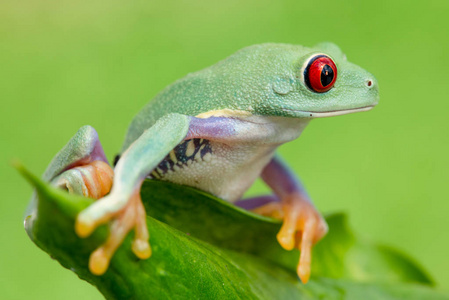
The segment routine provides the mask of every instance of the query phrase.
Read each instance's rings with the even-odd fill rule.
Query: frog
[[[341,49],[333,43],[325,42],[311,47],[287,44],[265,43],[244,48],[208,68],[189,74],[171,84],[154,97],[131,121],[121,150],[112,167],[107,159],[96,130],[89,125],[83,126],[55,156],[44,173],[43,179],[67,192],[97,199],[94,203],[79,213],[73,226],[79,238],[87,238],[100,225],[107,224],[110,230],[107,240],[90,255],[88,265],[90,272],[99,276],[105,273],[115,252],[129,233],[135,231],[131,249],[139,259],[148,259],[152,253],[146,221],[146,213],[139,192],[145,179],[167,181],[196,188],[259,214],[279,219],[282,223],[276,238],[281,247],[287,250],[299,249],[300,254],[296,270],[300,280],[306,284],[310,277],[313,246],[327,234],[328,226],[298,178],[277,153],[278,146],[298,138],[312,119],[371,110],[379,102],[378,83],[374,76],[362,68],[348,61]],[[262,179],[273,193],[244,200],[243,195],[258,177]]]

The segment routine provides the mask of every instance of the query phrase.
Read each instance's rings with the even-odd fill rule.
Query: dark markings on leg
[[[209,140],[199,139],[190,139],[192,140],[187,140],[177,145],[152,172],[149,176],[157,179],[163,177],[166,173],[170,171],[175,172],[179,168],[183,168],[198,161],[202,161],[204,157],[207,153],[213,153]]]
[[[117,154],[114,158],[113,166],[115,167],[117,164],[121,156],[120,154]]]

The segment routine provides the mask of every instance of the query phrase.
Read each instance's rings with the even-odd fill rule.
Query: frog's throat
[[[291,117],[308,118],[321,118],[326,117],[337,116],[352,113],[366,111],[371,110],[376,104],[371,105],[358,108],[342,110],[326,111],[322,112],[306,111],[286,109],[282,109]],[[195,117],[200,118],[220,117],[224,117],[245,118],[253,116],[251,112],[239,110],[225,109],[219,110],[213,110],[202,113],[195,116]]]
[[[368,105],[370,106],[366,106],[358,108],[342,110],[329,111],[319,112],[307,111],[293,110],[285,109],[283,110],[287,112],[294,115],[295,117],[316,118],[321,118],[326,117],[337,116],[351,113],[367,111],[372,109],[375,105]]]

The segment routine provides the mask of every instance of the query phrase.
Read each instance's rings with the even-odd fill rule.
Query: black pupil
[[[321,74],[321,83],[323,87],[325,87],[329,85],[332,81],[334,77],[334,73],[333,70],[330,66],[326,64],[323,68]]]

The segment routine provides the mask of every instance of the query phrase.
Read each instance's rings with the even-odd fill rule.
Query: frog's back
[[[122,150],[123,151],[147,129],[151,127],[158,119],[170,113],[176,113],[193,116],[210,111],[227,109],[236,111],[243,111],[258,114],[262,114],[259,103],[269,100],[273,93],[268,83],[271,78],[283,72],[282,66],[291,61],[292,57],[305,52],[306,47],[283,44],[262,44],[248,47],[241,50],[212,66],[197,72],[190,74],[168,86],[143,108],[134,118],[129,128]]]

